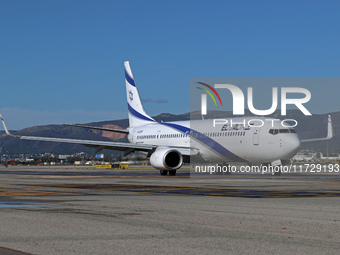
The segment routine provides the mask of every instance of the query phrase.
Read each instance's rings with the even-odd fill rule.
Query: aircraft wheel
[[[221,164],[218,164],[218,166],[219,166],[221,170],[220,171],[216,171],[216,174],[219,175],[230,175],[231,173],[228,168],[229,164],[225,163]],[[223,171],[223,169],[227,169],[227,171]]]
[[[225,165],[227,167],[227,171],[225,172],[224,173],[224,174],[229,175],[231,175],[231,172],[229,168],[229,164],[224,163],[224,167]]]
[[[173,171],[169,171],[169,175],[171,176],[175,176],[176,174],[176,170],[171,170]]]
[[[168,171],[166,170],[160,170],[160,175],[167,175],[168,173]]]
[[[216,171],[217,176],[218,175],[222,175],[224,173],[218,169]],[[223,166],[223,164],[217,164],[217,165],[221,170]]]
[[[275,176],[281,176],[281,170],[277,171],[276,171],[272,174]]]

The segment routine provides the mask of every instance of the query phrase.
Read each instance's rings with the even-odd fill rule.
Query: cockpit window
[[[275,135],[281,133],[296,133],[295,129],[289,128],[291,129],[270,129],[269,132],[270,134]]]
[[[279,133],[289,133],[289,129],[279,129]]]
[[[278,129],[270,129],[269,132],[270,134],[274,135],[278,134]]]

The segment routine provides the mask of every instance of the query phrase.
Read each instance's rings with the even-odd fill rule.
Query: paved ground
[[[156,170],[97,170],[93,168],[73,167],[0,167],[0,247],[0,254],[136,254],[288,254],[340,254],[340,173],[293,173],[275,177],[269,174],[236,174],[228,176],[222,176],[217,179],[190,178],[188,169],[175,176],[159,176]]]

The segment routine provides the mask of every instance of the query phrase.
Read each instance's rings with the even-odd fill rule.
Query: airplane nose
[[[299,151],[301,143],[301,142],[298,136],[297,135],[293,135],[295,136],[287,137],[284,141],[287,153],[290,159],[292,157]]]

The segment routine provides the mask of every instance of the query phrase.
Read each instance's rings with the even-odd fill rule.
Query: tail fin
[[[129,116],[129,123],[130,127],[143,125],[155,122],[155,120],[148,115],[146,113],[143,107],[135,81],[132,72],[129,61],[125,61],[127,62],[124,62],[125,70],[126,94],[127,93],[128,112]]]

